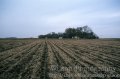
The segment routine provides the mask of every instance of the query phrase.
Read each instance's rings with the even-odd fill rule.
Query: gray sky
[[[77,27],[87,25],[93,29],[93,30],[99,37],[104,38],[120,38],[120,0],[0,0],[0,37],[36,37],[41,34],[46,34],[50,32],[64,32],[65,28],[72,27]]]

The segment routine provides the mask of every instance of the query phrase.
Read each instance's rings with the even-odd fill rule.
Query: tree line
[[[61,33],[58,33],[52,32],[45,35],[39,35],[38,38],[60,38],[58,37],[67,38],[74,38],[74,37],[86,39],[98,39],[99,37],[93,32],[91,28],[87,26],[82,26],[84,27],[71,28],[67,28],[66,27],[65,32]]]

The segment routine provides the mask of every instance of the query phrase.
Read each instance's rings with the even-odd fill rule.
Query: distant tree
[[[83,38],[92,39],[98,39],[98,36],[93,32],[91,28],[87,26],[83,26],[82,29],[82,36]]]
[[[38,38],[45,38],[47,36],[43,35],[39,35]]]
[[[81,38],[83,38],[82,34],[83,34],[82,30],[84,29],[81,27],[77,27],[76,30],[76,36],[77,36]]]
[[[76,35],[76,29],[74,28],[67,28],[65,31],[66,34],[68,38],[71,38]]]
[[[87,26],[83,26],[82,29],[83,32],[90,33],[92,32],[91,28],[86,25]]]
[[[87,39],[98,39],[99,37],[93,32],[91,28],[87,26],[82,26],[84,27],[70,28],[65,29],[65,32],[63,33],[58,33],[52,32],[45,35],[39,35],[38,38],[46,38],[44,37],[51,38],[57,38],[61,37],[66,38],[70,38],[75,37]]]
[[[17,39],[17,37],[8,37],[5,39]]]
[[[63,37],[63,33],[60,33],[59,31],[58,36],[59,37]]]

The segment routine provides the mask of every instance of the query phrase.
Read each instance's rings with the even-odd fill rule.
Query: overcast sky
[[[41,34],[46,34],[50,32],[64,32],[65,28],[72,27],[77,27],[87,25],[93,29],[93,30],[99,37],[104,38],[120,38],[120,0],[0,0],[0,37],[36,37]]]

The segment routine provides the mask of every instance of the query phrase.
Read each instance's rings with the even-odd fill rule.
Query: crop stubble
[[[113,75],[117,75],[117,77],[120,73],[120,41],[116,41],[110,40],[112,41],[102,40],[65,40],[49,39],[45,40],[39,39],[41,40],[33,40],[33,41],[29,43],[25,43],[24,45],[19,46],[9,49],[10,50],[7,49],[1,52],[0,53],[0,79],[81,79],[97,79],[98,77],[82,77],[85,73],[86,75],[91,74],[105,74],[109,76],[100,77],[102,78],[106,78],[111,79],[112,75],[114,77]],[[107,68],[114,68],[116,69],[106,71]],[[83,70],[77,69],[73,69],[77,67],[83,68]],[[93,70],[89,70],[91,69],[89,68],[93,68]],[[80,74],[76,76],[75,75],[75,74]],[[97,70],[94,71],[94,68],[95,69]]]

